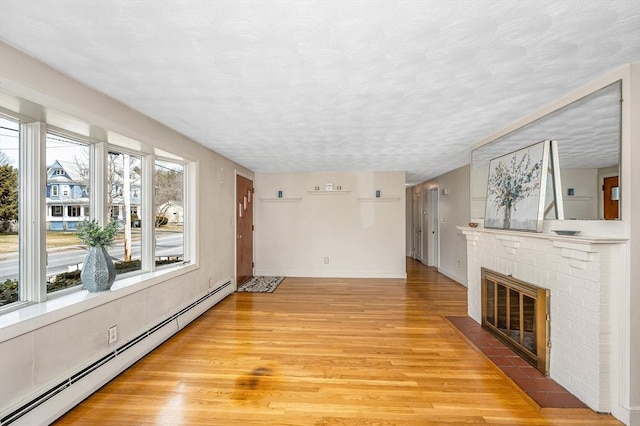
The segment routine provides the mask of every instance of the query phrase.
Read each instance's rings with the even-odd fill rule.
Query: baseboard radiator
[[[169,317],[160,322],[116,349],[69,377],[61,381],[56,385],[0,418],[0,426],[10,425],[33,424],[34,419],[43,420],[42,415],[29,416],[56,399],[62,399],[62,405],[68,407],[53,415],[50,421],[54,420],[83,399],[87,397],[86,390],[94,391],[98,389],[167,339],[229,294],[219,294],[232,285],[232,281],[227,281]],[[99,376],[92,384],[82,386],[82,380],[91,376]],[[113,367],[110,371],[99,374],[101,370],[109,370],[113,363]],[[212,303],[210,307],[205,307],[206,302]],[[65,398],[65,393],[75,394]],[[210,300],[217,295],[219,300]],[[201,308],[199,314],[196,308]]]

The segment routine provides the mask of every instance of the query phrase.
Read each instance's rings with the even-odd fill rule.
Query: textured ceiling
[[[621,88],[620,83],[614,83],[536,121],[477,149],[472,152],[473,168],[488,168],[490,160],[503,155],[544,140],[557,140],[561,168],[601,168],[619,165],[620,152]]]
[[[545,1],[541,0],[309,1],[178,1],[0,0],[0,39],[140,111],[255,171],[407,170],[407,182],[418,183],[468,163],[470,145],[620,65],[640,60],[640,0]]]

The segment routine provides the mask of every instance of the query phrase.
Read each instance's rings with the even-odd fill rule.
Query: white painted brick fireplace
[[[624,244],[628,240],[602,237],[569,237],[546,233],[535,233],[476,228],[459,227],[467,239],[468,283],[468,313],[476,322],[481,323],[481,266],[550,290],[550,377],[563,386],[595,411],[611,412],[612,394],[623,378],[617,377],[611,366],[618,353],[612,342],[617,341],[613,318],[619,295],[616,288],[622,287],[624,276]]]

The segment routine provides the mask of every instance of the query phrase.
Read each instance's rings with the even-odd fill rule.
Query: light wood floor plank
[[[586,410],[539,409],[528,397],[444,318],[449,315],[466,315],[466,288],[413,260],[407,260],[408,279],[341,279],[287,278],[273,294],[238,293],[229,297],[97,392],[57,422],[61,425],[386,425],[471,424],[521,425],[620,425],[613,417]]]

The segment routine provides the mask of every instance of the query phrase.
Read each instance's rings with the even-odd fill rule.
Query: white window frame
[[[19,123],[20,130],[19,157],[19,183],[21,190],[19,194],[19,223],[28,225],[22,226],[19,235],[19,301],[0,307],[0,315],[19,310],[25,306],[36,303],[44,303],[49,299],[56,298],[56,306],[84,305],[86,301],[75,297],[58,301],[70,293],[82,290],[80,286],[46,294],[46,240],[47,212],[46,195],[47,181],[46,154],[47,132],[70,138],[89,145],[90,149],[89,169],[90,179],[90,205],[83,208],[89,210],[90,216],[105,225],[107,218],[106,200],[107,196],[106,179],[108,147],[106,142],[96,140],[12,113],[5,113],[3,108],[3,116]],[[178,276],[197,269],[195,228],[197,229],[196,201],[197,187],[197,163],[184,160],[157,158],[161,160],[181,164],[184,168],[183,202],[184,206],[183,250],[185,262],[162,267],[162,271],[155,272],[155,242],[154,227],[155,211],[153,207],[155,155],[151,152],[128,150],[118,145],[111,147],[112,151],[127,152],[142,159],[141,185],[140,189],[142,197],[140,207],[142,214],[142,271],[119,276],[111,291],[100,295],[95,299],[113,300],[135,291],[159,284],[171,277]],[[132,275],[143,274],[142,278],[127,279]],[[64,216],[66,206],[60,205]]]
[[[196,228],[193,228],[193,224],[187,223],[187,218],[192,219],[190,214],[194,209],[188,205],[189,201],[196,198],[192,195],[198,193],[189,191],[190,187],[195,186],[196,178],[190,175],[195,173],[196,168],[194,163],[158,156],[153,156],[153,164],[152,173],[153,189],[156,185],[155,178],[155,171],[156,161],[160,161],[177,164],[183,166],[183,260],[180,264],[189,264],[194,262],[195,256],[194,238],[192,234]],[[155,218],[156,214],[155,207],[155,190],[152,190],[152,197],[148,199],[152,203],[147,207],[146,203],[142,202],[145,206],[144,211],[151,212],[151,223],[155,223]],[[167,265],[155,266],[155,245],[156,241],[155,234],[155,227],[152,226],[154,232],[153,239],[154,252],[152,258],[153,270],[169,268],[174,265]]]
[[[58,197],[59,195],[59,186],[56,184],[51,186],[51,192],[50,196],[53,197]]]

